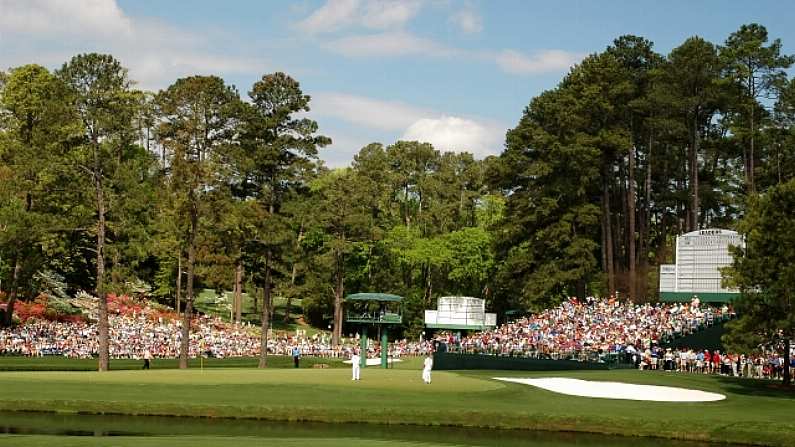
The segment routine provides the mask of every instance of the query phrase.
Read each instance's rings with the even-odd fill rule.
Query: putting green
[[[0,374],[0,381],[12,385],[0,399],[7,400],[15,396],[23,399],[30,397],[30,392],[35,390],[36,384],[47,383],[69,387],[76,385],[80,387],[106,385],[125,387],[140,387],[169,385],[216,386],[233,387],[237,385],[260,385],[266,387],[283,387],[312,385],[318,388],[329,387],[341,392],[365,389],[376,390],[390,390],[396,393],[428,391],[428,386],[421,381],[421,371],[400,370],[366,369],[362,371],[362,381],[351,381],[351,372],[346,369],[311,370],[307,369],[229,369],[215,368],[206,370],[170,370],[91,372],[76,373],[72,372],[9,372]],[[501,382],[447,372],[436,372],[434,376],[433,393],[485,392],[505,387]],[[142,395],[143,400],[158,397]]]

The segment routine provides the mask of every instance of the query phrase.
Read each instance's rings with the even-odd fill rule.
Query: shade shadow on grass
[[[791,385],[787,387],[777,380],[751,379],[747,378],[729,377],[722,376],[717,379],[725,388],[726,391],[737,394],[758,397],[768,397],[795,401],[795,386]]]

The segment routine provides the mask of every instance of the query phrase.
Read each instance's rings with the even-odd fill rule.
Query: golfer
[[[360,357],[357,351],[355,349],[351,355],[352,367],[352,380],[356,381],[360,380]]]
[[[429,352],[424,360],[424,365],[422,373],[422,378],[425,384],[431,384],[431,373],[433,365],[433,358]]]
[[[143,359],[144,359],[143,369],[148,370],[150,369],[150,364],[152,356],[149,350],[148,349],[144,351]]]
[[[301,355],[300,351],[297,345],[293,347],[291,352],[292,354],[294,364],[294,368],[299,368],[300,357]]]

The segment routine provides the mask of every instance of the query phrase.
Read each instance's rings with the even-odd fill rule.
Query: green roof
[[[390,302],[401,302],[403,298],[397,295],[382,293],[357,293],[346,296],[345,301],[367,301]]]

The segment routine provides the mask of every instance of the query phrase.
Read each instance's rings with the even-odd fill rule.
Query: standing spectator
[[[422,378],[425,384],[431,384],[431,373],[433,365],[433,359],[431,353],[429,352],[424,360],[423,366]]]
[[[294,364],[294,368],[299,368],[299,365],[301,353],[297,345],[295,345],[292,349],[292,355]]]
[[[673,369],[674,361],[674,357],[672,353],[670,348],[667,348],[666,352],[664,355],[664,370],[671,372]]]
[[[352,380],[356,381],[360,380],[360,361],[361,359],[357,349],[354,350],[351,356],[352,366]]]

